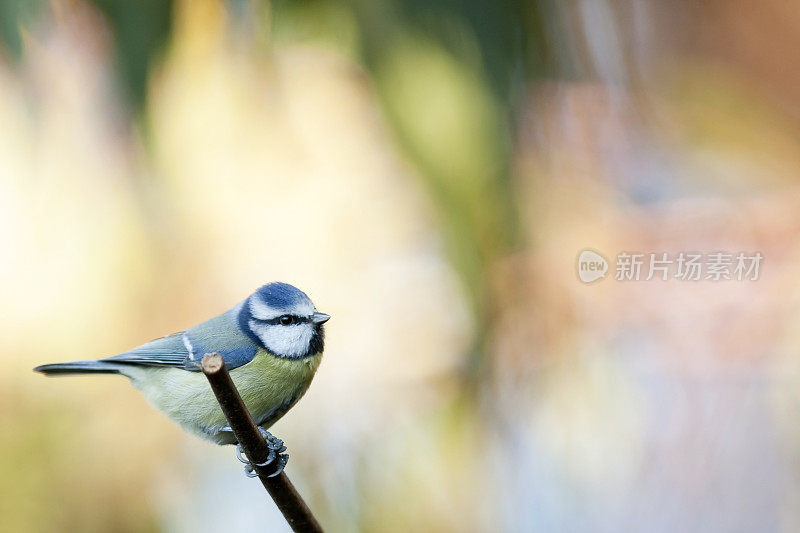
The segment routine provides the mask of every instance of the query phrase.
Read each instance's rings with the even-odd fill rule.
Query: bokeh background
[[[119,377],[47,379],[30,371],[38,363],[106,356],[195,324],[232,306],[266,281],[283,280],[301,287],[330,315],[326,356],[308,395],[272,430],[290,445],[289,474],[329,531],[797,531],[800,527],[800,302],[800,10],[792,2],[649,0],[488,1],[484,0],[0,0],[0,531],[286,531],[287,526],[257,481],[245,478],[231,448],[219,448],[184,435]],[[761,251],[761,277],[755,282],[603,281],[584,286],[575,275],[575,257],[585,247],[614,258],[618,252]]]

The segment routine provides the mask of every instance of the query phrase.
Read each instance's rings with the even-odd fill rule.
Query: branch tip
[[[219,353],[208,353],[210,354],[205,354],[202,360],[202,369],[205,375],[211,375],[215,374],[221,370],[224,365],[224,361],[222,357]]]

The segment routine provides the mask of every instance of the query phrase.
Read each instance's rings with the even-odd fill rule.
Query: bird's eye
[[[291,325],[294,321],[294,317],[291,315],[283,315],[278,318],[280,319],[279,320],[280,324],[286,326]]]

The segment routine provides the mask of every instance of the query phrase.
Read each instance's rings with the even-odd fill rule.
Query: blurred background
[[[516,1],[456,0],[0,0],[0,424],[0,529],[7,531],[287,531],[284,521],[257,481],[246,479],[231,447],[217,447],[183,434],[120,377],[46,378],[30,372],[39,363],[107,356],[187,327],[229,308],[267,281],[295,283],[330,315],[325,359],[308,394],[272,431],[287,441],[292,458],[286,470],[328,531],[797,531],[800,527],[800,360],[800,164],[800,12],[793,2],[625,0]],[[613,261],[619,252],[760,252],[764,257],[758,281],[577,281],[574,259],[587,247]]]

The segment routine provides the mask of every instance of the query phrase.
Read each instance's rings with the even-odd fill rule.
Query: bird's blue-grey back
[[[206,353],[218,352],[222,355],[228,368],[233,369],[248,363],[254,358],[259,347],[252,339],[239,328],[238,314],[241,304],[235,308],[185,331],[152,341],[130,351],[107,358],[106,362],[180,367],[190,371],[199,371],[202,358]]]
[[[218,352],[222,355],[228,368],[235,369],[252,361],[261,347],[279,357],[300,358],[322,352],[325,335],[321,325],[329,316],[317,312],[311,301],[305,293],[287,283],[275,282],[263,286],[245,300],[232,309],[185,331],[157,339],[129,351],[96,361],[78,361],[39,366],[35,370],[50,374],[95,372],[118,373],[128,365],[173,367],[191,371],[199,371],[202,358],[206,353]],[[307,334],[302,346],[291,346],[291,350],[285,347],[286,343],[276,343],[279,350],[267,345],[270,339],[275,337],[274,332],[282,333],[281,327],[276,329],[278,318],[285,314],[296,316],[298,321],[308,324]]]

